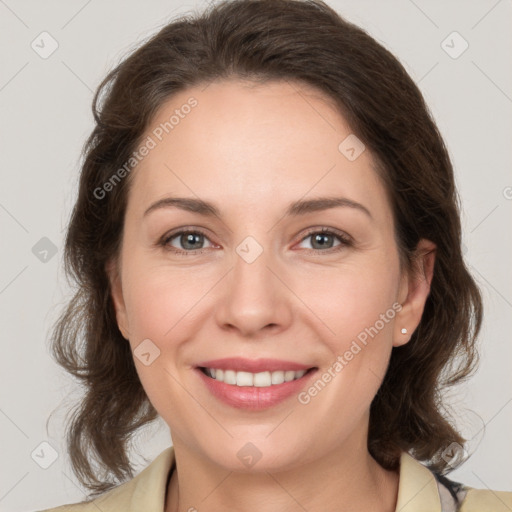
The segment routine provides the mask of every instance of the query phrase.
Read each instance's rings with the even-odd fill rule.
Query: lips
[[[264,387],[250,386],[241,386],[229,384],[217,380],[207,375],[198,366],[194,371],[204,385],[209,394],[221,402],[231,407],[248,411],[261,411],[275,406],[299,394],[301,390],[309,384],[314,377],[318,370],[314,368],[307,372],[301,377],[290,381]],[[214,361],[204,362],[210,364]]]
[[[232,407],[253,411],[260,411],[275,406],[297,394],[310,382],[314,375],[318,371],[318,367],[293,361],[267,358],[255,359],[250,359],[238,357],[231,357],[204,361],[196,365],[195,372],[211,394],[220,401]],[[286,374],[295,372],[304,373],[299,377],[292,380],[285,379],[285,382],[268,385],[261,381],[262,373],[282,372]],[[225,376],[236,372],[236,383],[226,383],[210,376],[211,371],[223,371]],[[257,385],[245,382],[249,376],[248,374],[255,374],[251,376],[258,379]],[[238,385],[239,372],[248,372],[243,376],[244,384]]]

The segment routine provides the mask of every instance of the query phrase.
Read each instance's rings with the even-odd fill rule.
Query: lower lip
[[[297,395],[310,379],[317,371],[317,369],[310,370],[300,378],[295,380],[276,385],[266,387],[242,386],[230,385],[207,376],[198,368],[195,369],[211,393],[217,398],[223,402],[233,407],[250,410],[262,410],[277,405],[293,395]]]

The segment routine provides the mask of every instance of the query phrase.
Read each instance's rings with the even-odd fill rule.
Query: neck
[[[342,446],[311,462],[285,471],[270,471],[245,473],[230,471],[214,464],[205,457],[201,457],[185,445],[174,440],[176,466],[168,485],[165,512],[182,512],[232,510],[243,512],[258,512],[263,509],[267,512],[318,510],[339,510],[345,512],[367,510],[382,512],[395,512],[398,489],[398,472],[384,470],[369,454],[365,442],[355,446]]]

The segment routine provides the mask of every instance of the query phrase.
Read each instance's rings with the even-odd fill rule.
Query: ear
[[[408,342],[411,338],[413,333],[420,323],[426,301],[430,292],[430,287],[433,276],[436,250],[436,245],[428,239],[421,239],[419,242],[415,252],[415,259],[413,263],[413,270],[409,273],[404,271],[400,285],[399,296],[399,301],[402,306],[402,308],[396,316],[394,339],[393,346],[401,346]],[[402,333],[403,328],[407,329],[407,333]]]
[[[110,285],[110,293],[114,306],[118,327],[124,338],[128,340],[129,338],[128,318],[124,301],[122,290],[122,285],[120,275],[119,266],[117,260],[112,259],[105,264],[105,269]]]

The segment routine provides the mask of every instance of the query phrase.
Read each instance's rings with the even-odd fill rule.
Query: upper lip
[[[244,371],[252,373],[257,373],[267,371],[271,372],[278,371],[295,370],[293,371],[307,370],[314,367],[291,361],[265,358],[253,360],[237,357],[231,357],[229,358],[225,358],[206,361],[197,364],[197,367],[201,367],[227,370]]]

